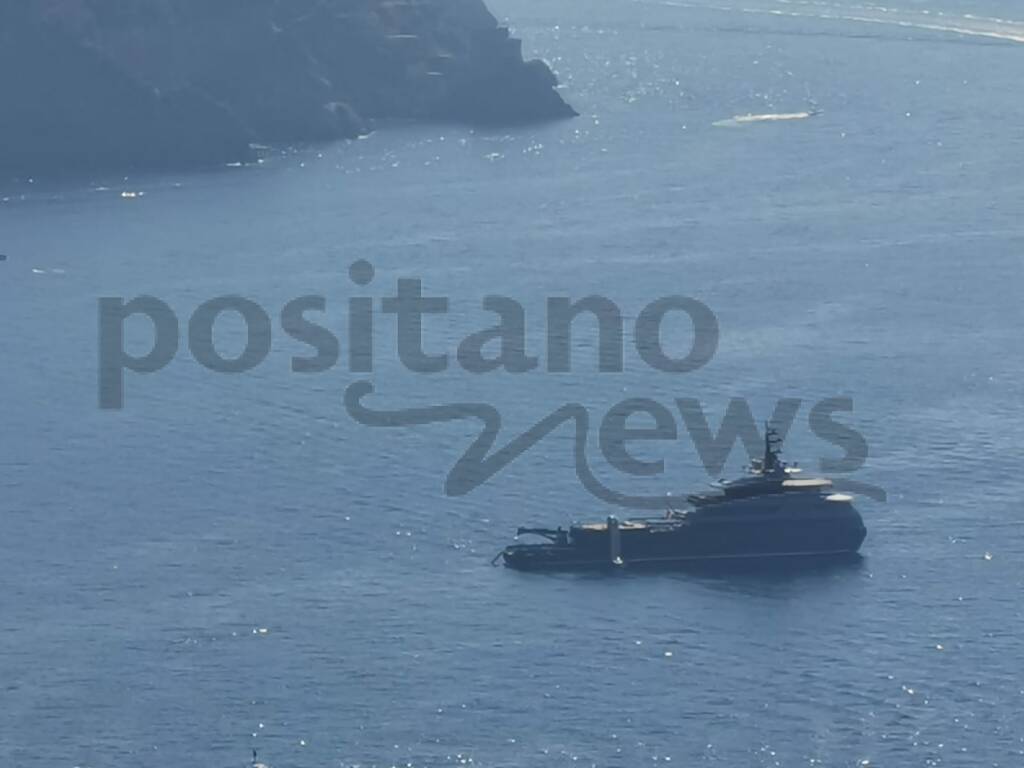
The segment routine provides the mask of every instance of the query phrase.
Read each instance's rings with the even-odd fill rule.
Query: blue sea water
[[[1024,15],[1011,2],[903,1],[899,7],[772,0],[666,2],[495,0],[529,50],[552,61],[579,119],[495,133],[432,125],[385,126],[364,140],[270,154],[261,166],[173,176],[5,182],[0,193],[0,393],[0,763],[12,766],[245,766],[253,746],[275,768],[296,766],[1010,766],[1024,761],[1022,453],[1024,180]],[[518,526],[624,513],[593,499],[575,478],[570,428],[560,429],[468,496],[446,497],[443,481],[478,429],[467,422],[389,430],[357,425],[343,407],[346,387],[369,377],[378,408],[486,401],[503,413],[502,445],[566,402],[586,404],[595,424],[620,399],[699,397],[715,426],[732,397],[748,398],[759,419],[783,396],[803,399],[786,454],[810,467],[842,453],[809,430],[809,407],[826,397],[851,397],[854,411],[837,417],[866,437],[871,456],[853,478],[885,489],[887,502],[858,501],[870,532],[859,564],[778,572],[535,576],[489,567]],[[529,351],[544,360],[545,299],[606,295],[632,320],[648,302],[673,293],[696,297],[716,311],[722,339],[712,363],[685,376],[652,371],[628,344],[623,374],[597,373],[592,333],[580,326],[572,373],[410,374],[397,358],[393,318],[377,314],[374,374],[353,373],[347,363],[347,299],[389,296],[400,277],[421,277],[426,292],[451,298],[449,313],[426,320],[425,348],[454,354],[461,338],[494,322],[480,304],[489,293],[517,298],[527,310]],[[176,359],[158,374],[127,376],[124,410],[97,408],[98,298],[145,294],[162,298],[179,316],[183,337]],[[200,303],[225,293],[252,297],[274,317],[272,353],[245,375],[212,374],[189,355],[185,327]],[[665,474],[639,481],[609,467],[591,433],[589,461],[606,484],[633,493],[684,492],[709,481],[682,426],[679,440],[637,451],[665,461]],[[325,295],[325,324],[341,339],[342,360],[328,373],[293,374],[290,360],[310,351],[283,333],[277,315],[291,298]],[[225,355],[241,349],[242,324],[225,318],[217,336]],[[369,287],[354,286],[347,267],[362,257],[377,268]],[[151,332],[132,321],[130,349],[145,352]],[[739,123],[735,116],[804,113],[809,118]],[[686,345],[687,328],[667,325],[667,340]]]

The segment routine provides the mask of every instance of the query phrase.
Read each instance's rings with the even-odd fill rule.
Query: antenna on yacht
[[[766,475],[777,471],[782,467],[782,463],[779,458],[781,451],[782,439],[775,428],[771,426],[771,422],[766,422],[765,427],[765,452],[762,464],[763,470]]]

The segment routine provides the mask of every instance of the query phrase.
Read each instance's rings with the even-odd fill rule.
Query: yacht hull
[[[538,544],[518,544],[507,547],[501,554],[506,566],[521,570],[542,570],[631,566],[659,567],[698,562],[716,562],[810,558],[842,558],[856,553],[865,539],[866,530],[860,515],[851,504],[836,505],[821,499],[781,516],[754,509],[740,510],[740,514],[709,515],[702,519],[679,519],[573,526],[566,542]]]

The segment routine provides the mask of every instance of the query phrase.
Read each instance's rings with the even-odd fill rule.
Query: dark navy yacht
[[[850,495],[835,492],[829,479],[803,476],[800,469],[786,465],[779,457],[781,441],[773,428],[766,429],[764,458],[754,461],[747,476],[734,480],[715,483],[711,492],[687,496],[685,508],[669,508],[664,517],[620,520],[613,516],[602,522],[571,525],[570,529],[520,528],[516,535],[537,535],[549,541],[542,543],[510,545],[498,555],[508,567],[526,570],[558,569],[634,565],[668,565],[699,561],[810,557],[835,557],[857,553],[867,531]]]

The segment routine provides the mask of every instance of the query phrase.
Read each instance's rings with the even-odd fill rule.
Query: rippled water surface
[[[495,134],[445,126],[391,126],[357,142],[271,155],[262,166],[192,175],[4,183],[0,196],[0,355],[0,500],[0,762],[14,766],[246,766],[253,744],[272,766],[863,765],[1019,766],[1024,759],[1021,481],[1024,200],[1024,15],[1009,2],[905,1],[897,8],[849,2],[495,0],[529,50],[551,60],[580,119]],[[559,430],[469,496],[446,498],[443,478],[476,433],[470,422],[385,431],[356,425],[342,406],[345,388],[362,377],[347,366],[347,298],[393,294],[398,277],[422,277],[426,291],[452,299],[447,316],[427,318],[425,347],[453,354],[461,338],[493,322],[480,303],[488,293],[515,297],[526,306],[530,352],[543,356],[545,298],[604,294],[632,321],[647,302],[673,292],[700,298],[718,314],[722,335],[717,357],[703,369],[679,377],[650,370],[628,344],[624,374],[596,374],[592,338],[581,330],[572,373],[412,375],[397,360],[393,318],[378,315],[372,403],[393,408],[463,401],[489,402],[503,413],[502,444],[568,401],[587,405],[595,423],[623,397],[699,397],[715,425],[732,397],[748,397],[759,419],[783,396],[804,400],[786,454],[810,466],[841,453],[808,429],[809,407],[826,397],[852,397],[854,413],[839,416],[867,438],[871,457],[854,478],[886,490],[888,502],[859,501],[870,532],[859,564],[768,572],[531,576],[488,565],[519,524],[557,524],[616,511],[590,497],[575,478],[570,429]],[[127,377],[124,411],[97,409],[97,298],[151,294],[170,304],[184,327],[200,302],[229,292],[254,298],[275,317],[272,353],[248,375],[215,375],[195,363],[184,339],[175,361],[157,375]],[[317,376],[290,373],[291,358],[310,351],[284,334],[276,316],[291,298],[326,295],[325,323],[343,340],[339,365]],[[635,493],[679,492],[708,482],[689,438],[642,448],[645,457],[666,459],[666,474],[640,481],[607,466],[591,433],[589,463],[608,486]],[[376,280],[358,289],[347,274],[357,257],[374,263]],[[225,353],[239,350],[241,325],[225,318],[218,337]],[[132,349],[145,351],[150,333],[143,322],[128,329]]]

